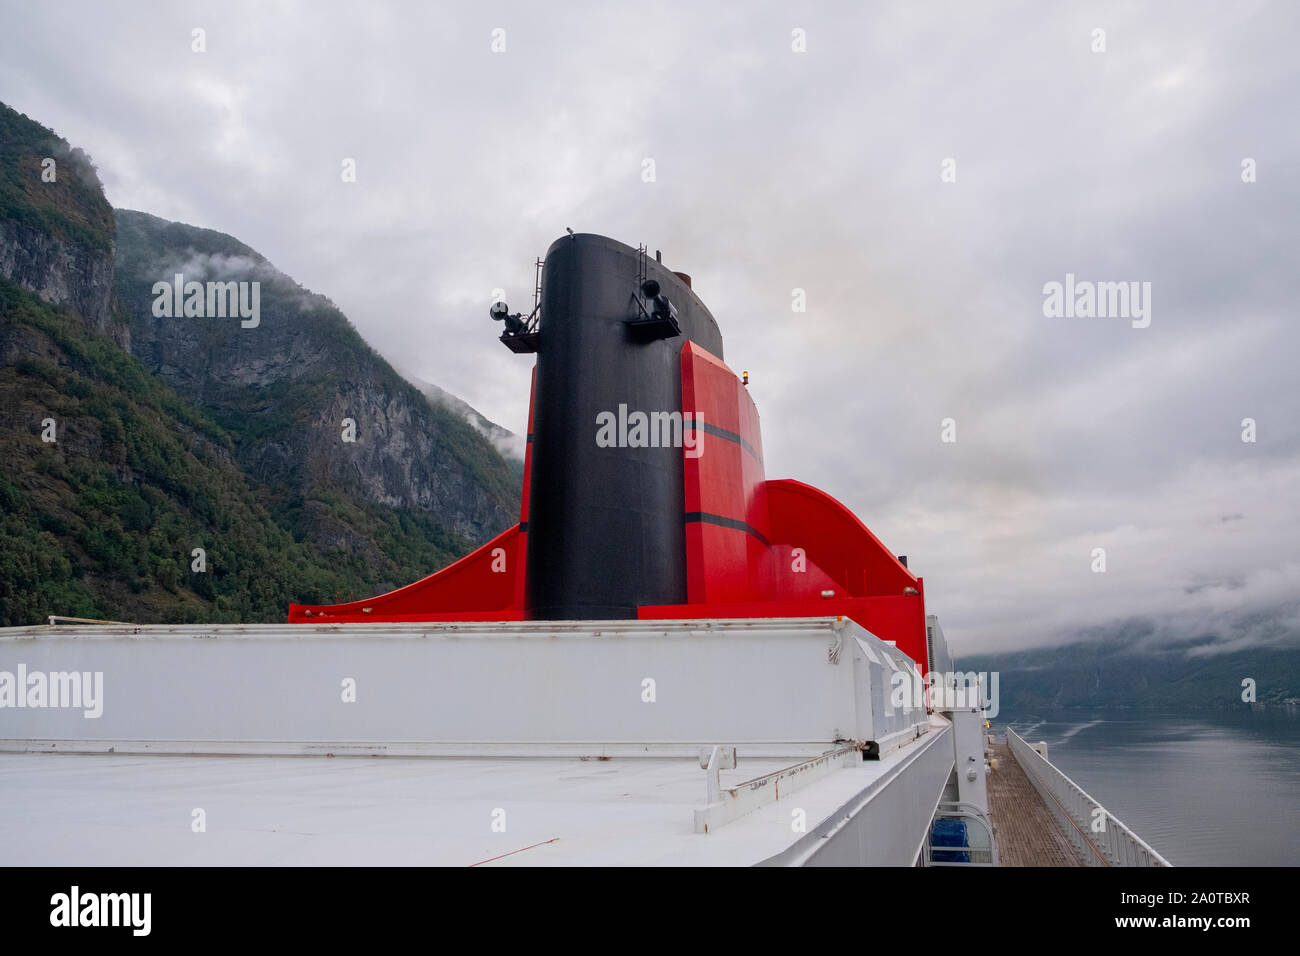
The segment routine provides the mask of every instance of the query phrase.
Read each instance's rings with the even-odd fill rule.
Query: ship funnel
[[[642,251],[599,235],[579,234],[553,243],[545,257],[540,285],[545,329],[538,334],[527,532],[525,615],[534,619],[635,619],[638,606],[683,604],[687,601],[683,447],[674,442],[648,441],[635,422],[682,418],[682,348],[688,341],[722,360],[722,336],[707,309],[684,285],[688,281]]]

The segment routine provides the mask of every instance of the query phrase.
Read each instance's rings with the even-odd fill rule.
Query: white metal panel
[[[988,813],[987,778],[984,755],[985,720],[982,712],[974,707],[951,711],[948,715],[954,726],[955,764],[958,801],[976,807],[984,813]]]
[[[515,752],[696,754],[700,745],[733,744],[754,753],[817,754],[835,739],[867,739],[874,729],[853,667],[852,638],[870,643],[887,660],[886,647],[850,620],[813,620],[546,622],[426,624],[154,626],[19,628],[0,631],[0,671],[103,673],[103,713],[89,719],[77,708],[0,708],[0,749],[290,753],[317,752],[496,754]],[[355,703],[343,700],[346,680],[355,681]]]

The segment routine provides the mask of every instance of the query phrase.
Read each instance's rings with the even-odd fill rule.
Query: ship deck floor
[[[988,776],[988,800],[1001,866],[1056,867],[1073,867],[1082,865],[1075,850],[1056,819],[1005,743],[993,744],[992,751],[998,762],[998,769]]]
[[[792,844],[790,800],[766,803],[705,835],[694,832],[694,811],[706,803],[706,777],[695,758],[466,757],[180,756],[150,754],[0,753],[0,866],[478,866],[754,865],[783,852]],[[798,804],[810,823],[830,819],[850,803],[908,769],[922,741],[806,782],[798,791]],[[731,787],[790,766],[800,758],[753,758],[719,774],[722,786]],[[196,807],[205,811],[203,836],[191,829]]]

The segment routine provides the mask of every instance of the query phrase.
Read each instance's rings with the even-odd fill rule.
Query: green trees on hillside
[[[520,478],[465,419],[426,400],[365,343],[334,303],[303,288],[233,236],[110,207],[89,157],[38,123],[0,103],[0,226],[22,260],[0,273],[27,285],[62,285],[70,303],[105,302],[102,268],[113,251],[111,324],[96,335],[76,313],[54,308],[0,276],[0,625],[37,623],[51,614],[169,622],[284,621],[289,603],[328,603],[373,595],[409,583],[465,554],[475,543],[464,535],[491,536],[514,518]],[[154,281],[197,256],[214,270],[241,269],[259,283],[262,311],[258,350],[249,350],[236,324],[193,323],[150,342],[139,319],[150,315]],[[320,437],[312,413],[338,400],[341,379],[419,438],[419,451],[403,460],[380,454],[366,474],[334,471],[309,458]],[[373,493],[379,479],[414,481],[403,466],[414,459],[426,486],[391,506],[392,496]],[[230,362],[263,361],[278,347],[292,374],[232,375]],[[137,345],[148,366],[123,349],[128,339]],[[270,447],[272,468],[259,468],[259,456]],[[195,570],[195,549],[203,549],[203,570]],[[179,347],[162,360],[165,342]]]
[[[75,243],[104,251],[111,250],[114,228],[113,211],[104,196],[94,167],[84,152],[72,148],[52,131],[24,115],[0,103],[0,219],[48,233]],[[42,161],[48,158],[55,160],[53,183],[42,179]]]
[[[364,596],[404,584],[449,563],[472,545],[429,516],[361,505],[328,495],[274,504],[279,523],[235,463],[230,435],[112,343],[88,332],[77,317],[51,308],[11,283],[0,279],[0,355],[10,356],[0,370],[0,625],[40,623],[49,613],[147,622],[281,621],[290,602],[323,603]],[[294,512],[344,509],[350,526],[374,529],[369,546],[329,546],[292,535],[283,525]],[[55,443],[42,441],[42,422],[51,417],[57,424]],[[192,551],[203,548],[207,570],[194,572]]]

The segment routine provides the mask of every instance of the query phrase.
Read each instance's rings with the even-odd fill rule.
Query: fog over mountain
[[[959,653],[1056,644],[1141,623],[1143,645],[1209,656],[1261,646],[1300,647],[1300,420],[1296,264],[1300,241],[1300,64],[1294,54],[1300,8],[1283,2],[907,3],[613,6],[596,4],[124,4],[0,2],[0,99],[52,128],[94,157],[109,203],[237,236],[305,287],[330,298],[372,347],[519,436],[526,430],[530,361],[501,347],[486,309],[500,288],[514,310],[531,308],[534,260],[567,226],[663,250],[665,264],[688,273],[726,335],[728,364],[750,372],[769,478],[798,477],[842,499],[926,580],[927,600]],[[1044,285],[1068,281],[1149,283],[1148,322],[1044,315]]]
[[[466,402],[435,384],[425,381],[418,376],[404,371],[398,362],[393,362],[393,367],[421,391],[429,401],[445,406],[460,415],[493,444],[499,453],[508,460],[516,464],[522,477],[522,471],[526,448],[526,436],[517,434],[489,420]]]

